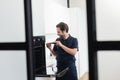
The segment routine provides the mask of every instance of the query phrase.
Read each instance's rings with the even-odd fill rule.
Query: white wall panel
[[[0,80],[27,80],[27,70],[26,55],[26,51],[22,51],[16,50],[18,51],[14,50],[16,51],[11,50],[9,51],[0,51]]]
[[[0,42],[25,42],[25,22],[24,18],[25,20],[24,13],[24,0],[0,0]]]
[[[120,51],[98,51],[97,55],[98,59],[98,80],[120,80],[120,75],[119,77],[120,73],[120,61],[119,63],[120,59]]]
[[[115,41],[120,40],[120,30],[119,32],[120,28],[120,9],[119,11],[120,5],[119,6],[120,2],[119,0],[97,0],[95,1],[96,3],[96,19],[97,33],[97,40],[100,41]]]
[[[45,0],[45,6],[44,4],[45,13],[45,17],[44,15],[45,21],[45,33],[48,33],[46,34],[51,33],[56,33],[56,25],[60,22],[67,22],[65,23],[69,24],[69,11],[67,7],[67,1],[65,0]]]

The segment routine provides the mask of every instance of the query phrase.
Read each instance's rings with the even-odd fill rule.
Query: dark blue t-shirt
[[[75,56],[68,53],[61,48],[61,47],[54,45],[53,49],[56,53],[57,51],[57,57],[56,55],[57,63],[61,62],[59,63],[63,63],[67,65],[68,64],[72,62],[75,62]],[[77,38],[75,38],[70,35],[69,36],[66,40],[65,38],[65,40],[61,38],[57,38],[56,41],[60,41],[61,43],[69,48],[77,48],[78,50],[78,42]]]

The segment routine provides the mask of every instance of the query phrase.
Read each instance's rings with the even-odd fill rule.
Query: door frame
[[[88,47],[89,61],[89,80],[98,80],[98,68],[97,55],[97,51],[102,51],[107,50],[111,51],[109,50],[120,50],[120,41],[97,41],[96,36],[97,38],[96,33],[96,14],[95,10],[96,12],[95,8],[96,10],[95,5],[95,0],[86,0],[87,14],[87,24],[88,38]]]

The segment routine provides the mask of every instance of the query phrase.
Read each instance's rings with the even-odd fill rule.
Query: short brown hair
[[[67,24],[63,22],[61,22],[57,24],[56,27],[61,29],[62,32],[66,30],[67,33],[69,30],[69,28]]]

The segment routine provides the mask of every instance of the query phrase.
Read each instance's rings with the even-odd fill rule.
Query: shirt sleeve
[[[57,51],[57,47],[58,46],[54,45],[53,50],[54,51],[56,52]]]
[[[75,38],[74,37],[73,42],[72,48],[77,48],[77,51],[79,51],[78,42],[77,38]]]
[[[56,52],[58,48],[57,47],[55,44],[53,47],[53,51],[55,51]],[[57,37],[56,42],[58,39]]]

